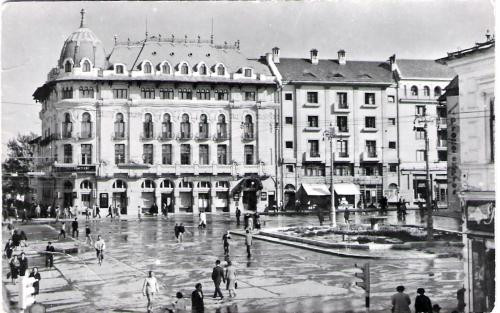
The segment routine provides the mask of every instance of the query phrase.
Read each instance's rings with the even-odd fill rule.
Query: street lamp
[[[324,131],[323,136],[325,138],[329,140],[330,142],[330,158],[331,162],[330,167],[331,189],[331,193],[330,216],[330,222],[331,220],[330,226],[332,227],[336,227],[336,218],[334,189],[334,179],[333,181],[334,173],[334,160],[333,141],[335,134],[335,128],[330,123],[330,127],[326,130]]]

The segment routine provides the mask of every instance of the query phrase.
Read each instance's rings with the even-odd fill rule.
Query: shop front
[[[301,209],[308,209],[310,210],[317,206],[320,208],[324,208],[329,207],[331,194],[329,189],[327,185],[323,184],[308,184],[302,183],[297,193],[297,199],[299,200]]]
[[[344,199],[348,202],[348,207],[355,208],[359,200],[360,192],[358,186],[352,183],[334,183],[335,199],[335,207],[338,208],[341,201]]]

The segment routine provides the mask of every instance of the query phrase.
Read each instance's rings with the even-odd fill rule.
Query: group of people
[[[411,301],[410,296],[404,292],[406,287],[402,286],[397,286],[396,289],[397,292],[391,297],[391,302],[392,306],[391,311],[393,313],[411,313],[411,307],[410,309]],[[415,299],[414,306],[415,313],[440,313],[441,308],[437,303],[433,304],[429,297],[425,295],[425,288],[418,288],[416,292],[417,294]],[[456,311],[451,312],[454,313],[458,313],[457,309]]]

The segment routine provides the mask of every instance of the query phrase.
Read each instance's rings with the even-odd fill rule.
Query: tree
[[[2,164],[2,189],[4,196],[5,194],[18,195],[16,194],[25,195],[30,191],[29,184],[29,179],[27,175],[28,172],[33,171],[34,167],[33,152],[33,147],[29,142],[38,137],[35,133],[31,133],[27,135],[23,135],[19,134],[16,138],[9,140],[7,144],[7,157]]]

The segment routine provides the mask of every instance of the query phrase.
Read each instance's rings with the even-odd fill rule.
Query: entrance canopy
[[[337,194],[342,195],[356,195],[360,194],[360,192],[358,186],[352,183],[337,183],[339,184],[334,184],[334,189]]]
[[[330,192],[328,187],[324,184],[306,184],[302,183],[301,188],[305,191],[308,196],[330,196]]]

